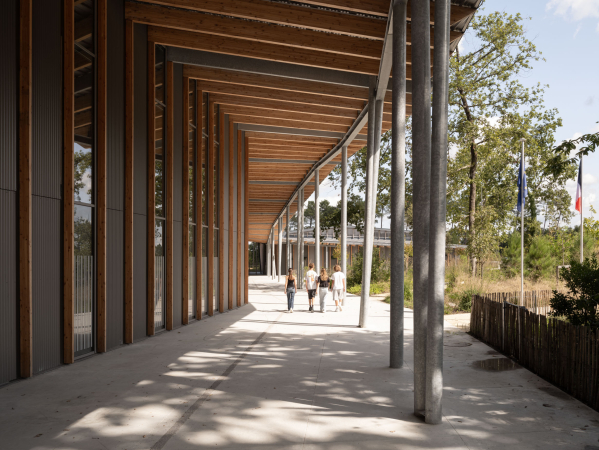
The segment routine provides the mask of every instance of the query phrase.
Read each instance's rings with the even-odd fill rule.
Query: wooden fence
[[[473,296],[470,329],[472,335],[514,359],[521,365],[593,408],[599,411],[599,330],[594,331],[587,327],[575,326],[563,321],[549,318],[541,314],[536,314],[523,307],[506,302],[502,302],[479,296]]]
[[[553,290],[543,290],[541,291],[524,291],[524,300],[521,300],[521,292],[505,292],[484,294],[478,297],[498,302],[506,302],[525,307],[530,311],[539,314],[543,314],[547,315],[551,310],[550,301],[553,296]]]

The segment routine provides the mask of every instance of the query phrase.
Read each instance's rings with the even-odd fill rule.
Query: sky
[[[545,105],[548,109],[557,108],[564,124],[556,133],[557,142],[578,137],[583,134],[599,131],[599,55],[599,0],[486,0],[483,4],[484,12],[501,11],[511,14],[519,13],[530,20],[525,21],[528,39],[532,39],[546,61],[535,62],[532,71],[519,80],[526,86],[532,86],[539,82],[548,86],[545,91]],[[590,217],[589,205],[593,205],[599,212],[599,152],[585,158],[583,165],[583,212],[585,217]],[[340,189],[335,190],[328,179],[321,184],[321,198],[336,204],[340,198]],[[574,198],[576,191],[576,179],[568,181],[566,186],[572,197],[571,209],[574,213]],[[467,31],[460,45],[468,49],[469,31]],[[577,213],[571,224],[578,224],[581,216]],[[389,226],[389,220],[385,219],[383,226]]]

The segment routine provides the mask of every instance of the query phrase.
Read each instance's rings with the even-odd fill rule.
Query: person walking
[[[308,264],[309,270],[306,275],[305,283],[306,287],[306,290],[308,294],[309,302],[309,311],[313,313],[314,311],[314,298],[316,294],[318,274],[313,270],[314,266],[313,262]]]
[[[317,280],[317,294],[319,295],[320,303],[320,310],[322,313],[326,313],[326,300],[328,293],[330,285],[330,281],[327,273],[325,268],[321,268],[320,275]]]
[[[288,268],[288,274],[285,280],[285,292],[287,296],[288,306],[288,312],[293,314],[294,298],[297,287],[296,278],[293,274],[292,268]]]
[[[335,273],[332,275],[331,286],[336,307],[335,312],[343,311],[341,303],[345,297],[346,287],[346,278],[341,269],[340,265],[335,265],[334,268]]]

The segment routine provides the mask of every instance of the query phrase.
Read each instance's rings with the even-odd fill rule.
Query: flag
[[[524,176],[523,178],[522,175],[523,168],[522,167],[522,161],[521,161],[519,170],[519,174],[517,183],[518,187],[518,201],[517,208],[518,212],[522,212],[522,206],[521,204],[523,199],[522,196],[522,189],[521,185],[522,177],[523,179],[524,183],[523,184],[524,194],[524,198],[528,197],[527,196],[527,186],[525,168],[524,166]]]
[[[582,190],[582,159],[579,168],[577,184],[577,188],[575,202],[575,209],[582,214],[582,198],[581,194]]]

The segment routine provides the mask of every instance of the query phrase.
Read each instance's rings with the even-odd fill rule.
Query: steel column
[[[304,265],[304,205],[305,201],[304,196],[304,191],[303,187],[300,191],[298,196],[299,200],[298,206],[299,206],[298,212],[299,216],[298,221],[298,231],[299,253],[299,261],[298,284],[300,289],[304,287],[304,275],[303,271]]]
[[[393,7],[393,65],[392,136],[392,171],[391,194],[391,281],[390,304],[390,368],[399,368],[403,367],[404,319],[404,264],[405,166],[406,96],[406,41],[407,19],[407,0],[395,0]]]
[[[286,273],[292,266],[291,256],[292,254],[291,250],[290,235],[289,230],[290,232],[290,224],[289,226],[290,218],[290,212],[289,205],[286,210],[286,228],[285,226],[286,232]]]
[[[342,161],[341,166],[342,170],[341,197],[341,263],[342,271],[347,277],[347,146],[342,146]]]
[[[297,210],[296,215],[297,219],[296,234],[296,256],[295,261],[296,271],[296,275],[298,279],[297,284],[300,289],[299,281],[300,275],[300,225],[299,227],[300,219],[300,196],[298,192],[297,201]]]
[[[450,42],[450,0],[435,0],[434,62],[433,75],[433,100],[431,166],[430,226],[429,249],[430,254],[429,269],[430,282],[428,296],[428,311],[427,324],[425,421],[430,424],[439,424],[442,420],[443,360],[444,291],[445,273],[446,193],[448,133],[448,85]]]
[[[273,226],[271,231],[272,235],[271,248],[272,248],[271,253],[272,280],[274,280],[277,275],[276,267],[275,246],[275,227]]]
[[[413,204],[418,206],[413,209],[413,242],[414,254],[413,258],[414,320],[414,412],[418,415],[425,415],[426,371],[427,315],[429,270],[429,235],[430,213],[431,137],[430,68],[430,2],[419,1],[411,3],[412,75],[412,98],[413,148],[412,156],[413,170]]]
[[[280,217],[278,221],[278,257],[277,270],[278,280],[279,284],[282,281],[281,276],[282,262],[281,264],[282,258],[282,244],[283,240],[282,235],[282,218]]]
[[[271,257],[270,252],[271,248],[270,244],[272,236],[272,230],[267,241],[266,246],[267,257],[266,258],[266,275],[269,276],[271,275]]]
[[[315,197],[314,204],[315,202],[315,225],[314,229],[315,241],[315,265],[316,271],[319,275],[321,269],[320,260],[320,249],[321,251],[320,242],[320,222],[319,199],[319,169],[316,169],[314,177],[315,189],[314,193]]]

